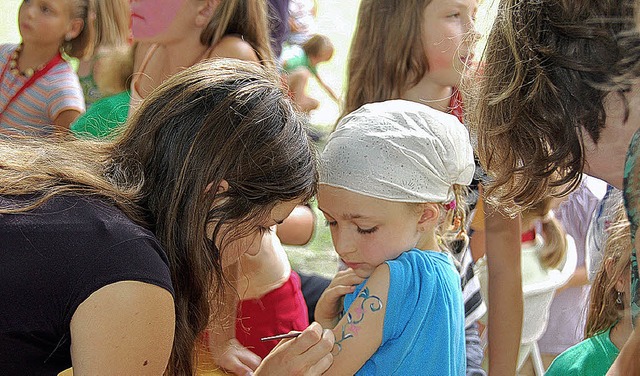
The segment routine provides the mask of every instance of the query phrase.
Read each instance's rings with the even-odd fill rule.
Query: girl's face
[[[220,239],[216,239],[216,246],[220,249],[224,249],[221,253],[223,267],[228,266],[238,261],[239,257],[245,253],[252,255],[256,255],[260,250],[262,235],[268,231],[270,227],[282,223],[289,215],[296,206],[301,203],[299,200],[278,203],[271,211],[267,219],[262,223],[256,223],[253,231],[249,234],[232,242],[222,246]],[[220,232],[221,235],[231,230],[230,236],[232,236],[234,229],[229,226],[233,225],[222,225]],[[209,236],[212,235],[215,224],[210,224],[209,231]]]
[[[394,259],[404,252],[414,247],[420,238],[421,233],[418,228],[421,215],[419,211],[410,204],[388,201],[356,193],[343,189],[321,184],[318,193],[318,207],[323,213],[329,225],[335,250],[347,266],[353,269],[358,276],[368,278],[373,272],[377,266],[381,265],[384,261]]]
[[[184,13],[183,8],[187,2],[193,0],[131,0],[131,26],[133,35],[136,40],[145,41],[154,41],[166,33],[176,18]]]
[[[19,28],[22,39],[25,44],[45,46],[51,45],[60,46],[68,34],[73,38],[77,36],[77,32],[73,33],[73,22],[78,22],[79,19],[72,18],[72,9],[69,1],[65,0],[24,0],[20,6],[18,16]]]
[[[471,63],[473,56],[473,49],[478,36],[474,23],[477,9],[477,0],[432,0],[424,10],[422,28],[422,39],[429,68],[427,75],[430,79],[442,86],[459,86],[465,66]]]

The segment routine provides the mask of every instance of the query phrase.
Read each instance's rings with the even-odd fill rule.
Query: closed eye
[[[371,234],[378,230],[378,227],[376,226],[373,227],[368,229],[362,229],[359,227],[357,228],[357,232],[361,234]]]

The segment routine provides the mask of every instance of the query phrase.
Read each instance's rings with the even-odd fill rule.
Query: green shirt
[[[123,91],[121,93],[102,98],[96,102],[80,117],[71,125],[70,130],[77,138],[109,138],[115,128],[125,123],[127,119],[129,108],[130,96],[129,92]]]
[[[547,376],[564,375],[602,376],[606,374],[620,352],[610,340],[610,327],[609,329],[585,340],[573,346],[562,353],[554,360],[545,374]]]
[[[315,76],[317,76],[317,68],[311,65],[309,58],[306,54],[303,49],[298,47],[295,50],[293,49],[289,52],[283,63],[283,69],[288,73],[292,72],[302,67],[307,69]]]

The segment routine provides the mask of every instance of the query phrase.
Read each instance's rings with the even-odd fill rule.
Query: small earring
[[[622,305],[622,308],[624,308],[624,304],[622,300],[622,297],[623,293],[619,291],[617,293],[616,304],[621,305]]]
[[[65,35],[65,41],[67,42],[71,41],[72,37],[68,35]]]

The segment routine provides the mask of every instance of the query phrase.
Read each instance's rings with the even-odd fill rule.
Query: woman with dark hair
[[[254,64],[220,60],[196,65],[172,77],[150,95],[114,142],[75,140],[53,143],[29,140],[0,142],[0,279],[3,287],[0,293],[0,363],[5,374],[56,373],[72,365],[76,374],[158,374],[189,375],[195,373],[196,345],[200,334],[216,316],[215,307],[227,287],[223,268],[245,252],[256,252],[262,232],[285,219],[294,207],[312,197],[316,191],[316,158],[299,117],[280,87],[277,74]],[[313,324],[297,338],[280,344],[262,363],[254,374],[320,374],[331,365],[332,335]]]

